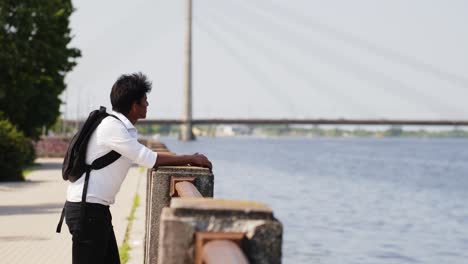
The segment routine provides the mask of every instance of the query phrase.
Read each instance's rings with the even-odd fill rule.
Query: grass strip
[[[26,166],[22,171],[22,176],[23,180],[26,180],[26,176],[27,176],[37,169],[38,165],[39,166],[41,165],[37,163],[33,163],[33,164]]]
[[[34,169],[27,168],[29,169],[25,169],[22,171],[23,179],[26,179],[26,175],[27,176],[34,171],[32,170]]]
[[[136,208],[139,206],[140,202],[140,197],[138,193],[134,196],[134,197],[131,211],[129,217],[127,217],[128,223],[125,234],[123,243],[119,249],[120,261],[122,264],[126,264],[130,257],[129,254],[129,250],[130,252],[131,248],[128,242],[129,237],[132,227],[133,221],[135,218],[134,213],[135,215]]]

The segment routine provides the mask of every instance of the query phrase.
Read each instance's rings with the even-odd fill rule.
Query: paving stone
[[[51,158],[47,159],[39,159],[35,162],[41,164],[34,171],[27,176],[27,182],[16,182],[0,183],[0,257],[1,263],[14,264],[71,263],[71,236],[65,223],[63,226],[61,235],[54,232],[66,197],[66,190],[68,183],[62,180],[61,173],[62,158]],[[145,170],[133,166],[123,184],[119,193],[116,198],[116,203],[110,207],[113,215],[113,224],[119,246],[123,241],[128,222],[127,218],[130,213],[133,203],[133,199],[137,191],[140,192],[140,205],[137,210],[137,217],[133,224],[133,230],[140,232],[144,227]],[[143,257],[139,259],[137,254],[133,257],[133,251],[137,252],[143,249],[142,243],[135,243],[131,253],[131,263],[143,263]],[[131,234],[130,236],[137,241],[140,236]]]

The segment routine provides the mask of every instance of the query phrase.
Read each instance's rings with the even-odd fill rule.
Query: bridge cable
[[[236,35],[236,39],[240,39],[249,45],[249,47],[254,48],[257,53],[263,53],[265,58],[272,61],[278,61],[279,63],[286,71],[291,72],[299,79],[309,87],[311,87],[310,83],[314,83],[323,88],[321,92],[326,93],[329,98],[333,101],[338,99],[341,105],[344,103],[352,105],[353,108],[358,109],[365,113],[367,115],[375,114],[375,111],[370,111],[370,109],[352,99],[353,98],[345,95],[334,87],[325,83],[314,77],[312,72],[303,68],[280,52],[274,51],[267,43],[263,43],[252,36],[252,32],[248,30],[237,29],[233,22],[234,20],[225,18],[217,12],[212,12],[208,15],[214,16],[217,22],[222,22],[216,24],[223,29],[222,32],[229,32],[230,35]],[[202,16],[196,17],[199,21]],[[204,15],[205,19],[210,16]],[[241,23],[235,23],[238,25]]]
[[[362,80],[367,82],[374,86],[376,83],[378,88],[411,104],[415,103],[406,94],[411,93],[413,98],[421,99],[425,102],[418,106],[422,106],[429,110],[435,106],[440,110],[443,107],[444,111],[457,112],[464,112],[464,110],[453,106],[450,104],[443,104],[439,99],[425,93],[419,92],[400,81],[393,78],[384,73],[372,69],[368,69],[363,65],[343,56],[339,58],[336,53],[327,48],[317,44],[311,43],[311,39],[302,35],[301,33],[289,29],[283,24],[270,18],[262,12],[255,9],[248,8],[244,6],[235,4],[230,6],[230,11],[237,8],[239,13],[250,14],[257,18],[263,18],[263,22],[260,20],[255,22],[263,23],[264,27],[271,28],[273,24],[276,31],[281,31],[287,34],[293,34],[302,41],[290,41],[287,37],[277,38],[278,41],[290,43],[298,49],[302,49],[305,54],[312,54],[310,47],[314,50],[321,50],[321,52],[313,54],[323,62],[345,71],[354,75]],[[306,50],[297,43],[307,43],[308,47]],[[395,93],[395,89],[404,93]],[[390,87],[393,89],[385,89],[384,86]],[[431,112],[440,114],[436,111],[431,110]],[[384,79],[385,84],[381,84]],[[254,22],[249,25],[255,25]],[[342,60],[339,62],[336,60]]]
[[[305,15],[295,11],[283,4],[279,4],[275,1],[269,0],[267,5],[262,5],[260,9],[264,10],[268,9],[272,13],[280,14],[298,21],[297,24],[301,24],[306,27],[319,31],[328,36],[347,43],[369,52],[371,52],[381,57],[397,62],[401,64],[437,77],[441,80],[447,81],[460,86],[464,88],[468,88],[468,78],[464,76],[438,68],[432,64],[424,62],[393,50],[383,47],[354,35],[325,24],[320,22],[309,15]],[[253,3],[258,6],[258,1],[249,1],[249,3]]]
[[[296,106],[292,102],[289,95],[287,93],[283,93],[276,83],[272,81],[272,77],[262,71],[261,69],[250,62],[250,59],[243,55],[230,45],[228,41],[226,41],[216,33],[216,31],[211,29],[208,25],[199,20],[199,16],[194,16],[194,23],[199,30],[203,32],[214,40],[223,47],[227,54],[231,56],[234,59],[241,65],[243,70],[247,72],[254,80],[260,84],[259,87],[265,90],[269,96],[270,96],[274,99],[284,107],[286,107],[286,110],[296,116],[299,114],[296,109]],[[267,88],[274,88],[270,89]]]

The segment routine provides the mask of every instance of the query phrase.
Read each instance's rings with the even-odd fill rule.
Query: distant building
[[[216,136],[231,136],[244,135],[248,135],[251,133],[251,129],[248,126],[244,125],[220,125],[222,126],[218,126],[216,130]]]

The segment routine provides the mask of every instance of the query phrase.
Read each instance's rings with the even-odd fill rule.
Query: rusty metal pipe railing
[[[198,264],[222,263],[231,264],[249,264],[248,260],[241,248],[241,242],[245,235],[244,233],[220,232],[197,232],[195,236],[195,242],[196,246],[195,253],[195,263]],[[170,186],[169,195],[170,197],[191,198],[203,198],[203,196],[194,184],[196,181],[197,177],[193,176],[170,176]]]
[[[215,240],[207,243],[203,246],[202,255],[202,262],[208,264],[214,264],[218,263],[229,264],[249,264],[248,260],[239,246],[235,243],[231,241],[227,240]]]
[[[181,181],[175,184],[175,190],[176,190],[179,197],[183,197],[197,198],[201,198],[203,197],[196,187],[190,182],[188,181]]]
[[[231,240],[222,239],[226,235],[220,234],[212,234],[214,239],[218,236],[218,240],[211,240],[205,244],[201,243],[202,248],[197,248],[197,251],[201,251],[201,258],[197,257],[196,263],[214,264],[218,263],[231,264],[249,264],[247,258],[239,246]],[[193,183],[194,179],[190,178],[186,180],[179,178],[173,178],[172,181],[175,190],[174,194],[182,198],[201,198],[203,197]],[[237,234],[232,237],[239,240],[239,238]],[[203,241],[202,237],[201,241]]]

